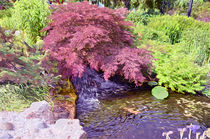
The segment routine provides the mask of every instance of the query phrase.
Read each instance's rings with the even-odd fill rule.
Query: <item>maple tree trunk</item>
[[[188,17],[190,17],[192,8],[193,2],[193,0],[190,0],[189,4],[188,13]]]

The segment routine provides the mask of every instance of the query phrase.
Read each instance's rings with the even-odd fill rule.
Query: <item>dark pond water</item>
[[[164,139],[162,133],[170,130],[174,132],[170,137],[172,139],[179,139],[179,133],[177,128],[183,128],[192,123],[194,125],[200,125],[200,127],[197,131],[202,133],[205,129],[210,127],[210,99],[206,97],[200,96],[185,95],[174,93],[170,94],[170,98],[163,100],[158,100],[153,97],[150,92],[134,91],[136,92],[129,92],[122,96],[113,98],[108,98],[104,100],[92,99],[88,100],[92,103],[85,104],[85,103],[77,105],[77,118],[79,118],[84,129],[88,134],[88,138],[93,139]],[[188,131],[184,133],[184,137],[187,137]],[[193,134],[191,139],[195,139],[195,134]]]

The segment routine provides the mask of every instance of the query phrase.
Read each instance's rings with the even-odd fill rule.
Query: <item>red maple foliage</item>
[[[60,5],[58,9],[54,12],[50,18],[52,21],[48,25],[43,31],[47,31],[48,34],[44,40],[45,44],[44,49],[49,50],[50,54],[49,57],[50,59],[58,62],[58,67],[59,73],[63,75],[63,77],[74,77],[78,76],[81,77],[86,67],[89,66],[95,70],[104,72],[104,78],[107,79],[115,74],[119,74],[123,76],[131,81],[133,81],[138,85],[145,81],[147,75],[150,74],[151,57],[148,51],[141,49],[133,48],[133,37],[129,31],[127,31],[132,24],[125,21],[123,16],[116,10],[105,8],[99,8],[95,5],[91,5],[87,2],[83,2],[79,3],[69,3],[66,5]]]

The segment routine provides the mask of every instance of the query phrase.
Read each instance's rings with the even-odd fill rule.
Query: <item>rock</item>
[[[14,125],[12,123],[8,122],[0,122],[0,129],[3,130],[13,130],[14,129]]]
[[[21,137],[17,136],[16,136],[12,139],[21,139]]]
[[[33,119],[26,120],[28,121],[25,123],[25,128],[33,134],[34,133],[38,133],[39,131],[40,130],[44,128],[45,128],[49,127],[45,124],[47,123],[45,123],[39,119],[37,118]]]
[[[54,104],[53,111],[54,117],[56,120],[61,119],[74,119],[76,114],[76,108],[75,104],[72,103],[68,101],[62,100],[58,101],[55,101]]]
[[[24,117],[27,119],[37,118],[41,119],[46,123],[51,124],[55,122],[55,120],[53,116],[53,114],[51,110],[51,106],[45,101],[40,101],[42,102],[36,102],[32,103],[30,108],[26,109],[25,111],[21,113],[23,116]]]
[[[0,139],[12,139],[13,138],[9,133],[5,133],[1,135],[0,134]]]
[[[31,107],[19,113],[15,112],[0,112],[0,139],[70,139],[68,138],[75,139],[86,139],[87,135],[80,125],[79,120],[77,119],[60,119],[55,122],[54,123],[55,120],[53,116],[53,113],[50,106],[46,101],[41,101],[43,102],[38,102],[32,103]],[[59,106],[57,110],[58,114],[61,112],[61,115],[57,116],[60,118],[69,118],[70,113],[68,113],[68,109],[67,107],[72,105],[69,105],[64,108],[60,107],[64,103],[59,103]]]
[[[76,139],[86,139],[87,137],[87,135],[85,131],[83,131],[82,126],[81,127],[78,119],[70,120],[72,119],[60,119],[56,121],[55,125],[52,126],[51,129],[55,135],[56,136],[63,139],[67,139],[71,138]]]

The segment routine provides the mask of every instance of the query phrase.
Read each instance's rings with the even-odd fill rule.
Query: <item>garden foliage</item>
[[[146,11],[140,8],[135,11],[131,11],[127,17],[128,22],[129,21],[131,21],[135,24],[139,24],[140,23],[146,25],[147,25],[147,24],[152,16],[160,15],[160,13],[156,11],[152,10],[150,10]]]
[[[7,28],[12,30],[13,29],[24,31],[26,39],[26,42],[31,45],[35,43],[43,34],[44,33],[40,33],[40,30],[44,28],[46,25],[47,20],[46,19],[48,15],[49,17],[50,11],[48,3],[47,5],[47,0],[21,0],[15,2],[14,7],[11,12],[11,17],[7,17],[3,18],[0,22],[2,26],[7,27]]]
[[[18,42],[20,43],[15,43],[15,37],[14,32],[13,32],[8,35],[5,34],[3,29],[0,28],[0,83],[3,83],[8,81],[13,83],[20,84],[33,84],[35,88],[36,87],[46,85],[50,85],[48,84],[53,83],[55,78],[51,77],[50,74],[47,76],[43,75],[42,77],[41,74],[44,70],[41,66],[41,62],[45,55],[41,50],[41,48],[38,48],[38,45],[34,45],[32,48],[22,42],[22,45],[26,46],[25,47],[21,46],[22,47],[18,47],[17,44],[20,45],[21,41]]]
[[[159,84],[178,92],[186,92],[195,93],[198,91],[203,91],[204,87],[207,83],[207,79],[206,78],[207,74],[210,70],[208,66],[209,60],[210,48],[209,46],[210,24],[208,23],[197,21],[191,18],[176,15],[172,16],[164,15],[166,16],[161,16],[151,17],[147,26],[140,23],[134,28],[134,32],[137,37],[135,44],[140,48],[145,48],[153,52],[154,59],[153,64],[154,66],[153,71],[158,76],[156,76],[159,80]]]
[[[210,63],[210,30],[193,29],[189,29],[184,31],[183,30],[182,36],[180,40],[182,42],[180,42],[182,46],[184,51],[187,53],[196,53],[195,58],[195,62],[201,66],[206,64]]]
[[[194,20],[193,18],[189,18],[185,16],[173,15],[174,16],[166,15],[164,16],[160,16],[152,17],[152,19],[150,19],[150,21],[147,26],[150,28],[155,29],[159,31],[161,31],[165,33],[165,35],[169,36],[170,40],[170,43],[173,44],[180,42],[180,39],[184,30],[193,29],[198,29],[203,30],[205,31],[210,30],[210,24]]]
[[[195,91],[200,91],[204,89],[204,85],[206,85],[206,76],[209,71],[210,71],[209,67],[205,66],[200,67],[200,66],[195,63],[194,64],[195,58],[195,54],[191,53],[192,54],[187,54],[183,52],[182,46],[176,46],[175,48],[173,47],[168,48],[168,50],[164,52],[157,51],[154,53],[154,57],[158,60],[155,60],[154,63],[155,71],[159,80],[159,84],[171,89],[173,91],[182,92],[180,93],[189,92],[194,94],[197,92]]]
[[[136,83],[136,85],[140,85],[147,77],[150,72],[151,59],[150,55],[148,51],[143,49],[131,48],[133,44],[133,37],[129,31],[127,30],[132,24],[123,20],[125,19],[116,12],[118,11],[106,8],[99,8],[95,5],[91,5],[85,1],[81,3],[68,3],[68,5],[60,5],[60,8],[53,13],[51,17],[52,22],[50,22],[48,27],[43,30],[48,32],[48,36],[44,39],[45,45],[45,50],[49,50],[50,55],[49,57],[50,59],[58,62],[59,73],[63,75],[63,77],[72,77],[81,76],[87,66],[89,66],[95,70],[104,72],[104,78],[106,79],[117,74],[124,76],[126,80],[127,79]]]
[[[0,3],[0,10],[8,9],[8,8],[12,6],[12,2],[11,4],[9,0],[1,0]]]

